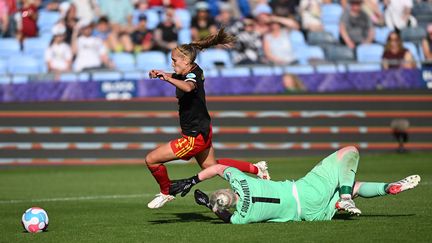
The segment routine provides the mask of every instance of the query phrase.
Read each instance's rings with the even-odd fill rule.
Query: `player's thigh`
[[[217,164],[215,157],[215,152],[213,147],[211,145],[210,147],[197,154],[195,157],[200,167],[204,169],[216,164]]]
[[[172,160],[177,159],[177,158],[172,149],[170,143],[166,143],[158,147],[147,154],[145,159],[147,164],[150,165],[155,164],[159,164],[167,162]]]

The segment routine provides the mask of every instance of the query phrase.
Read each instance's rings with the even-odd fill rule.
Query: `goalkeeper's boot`
[[[349,213],[349,214],[358,216],[361,214],[361,210],[357,208],[353,200],[351,199],[346,199],[340,198],[336,203],[335,207],[340,211],[344,211]]]
[[[270,176],[268,170],[267,162],[265,161],[261,161],[254,164],[258,169],[258,173],[257,176],[262,179],[266,180],[270,180]]]
[[[407,190],[413,189],[414,188],[418,185],[421,180],[421,177],[418,175],[412,175],[393,183],[391,183],[387,186],[386,191],[389,194],[395,195]]]
[[[171,195],[168,195],[161,193],[157,194],[156,194],[155,198],[150,202],[149,202],[147,206],[152,209],[155,209],[163,207],[166,203],[175,199],[175,197]]]

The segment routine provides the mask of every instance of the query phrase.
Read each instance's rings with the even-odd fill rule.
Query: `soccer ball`
[[[25,230],[31,233],[38,233],[46,230],[48,226],[48,222],[49,222],[48,216],[45,210],[41,208],[37,207],[32,207],[28,209],[27,209],[22,216],[22,224]]]
[[[221,189],[216,191],[210,195],[210,204],[211,204],[213,208],[212,209],[214,212],[219,211],[226,210],[235,205],[235,196],[234,192],[230,189]]]

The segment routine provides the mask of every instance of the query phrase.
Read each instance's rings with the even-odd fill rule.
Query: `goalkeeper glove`
[[[170,190],[170,195],[175,195],[179,193],[181,193],[182,198],[183,197],[189,192],[192,187],[200,182],[201,182],[198,177],[198,175],[196,175],[192,177],[187,179],[176,180],[172,181],[169,192]]]
[[[196,189],[194,193],[195,202],[200,205],[206,206],[207,208],[212,209],[209,198],[205,193],[198,189]]]

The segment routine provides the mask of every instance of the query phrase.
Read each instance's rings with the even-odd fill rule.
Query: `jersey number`
[[[252,203],[258,202],[265,203],[271,203],[280,204],[280,200],[279,198],[275,198],[261,197],[252,197]]]

